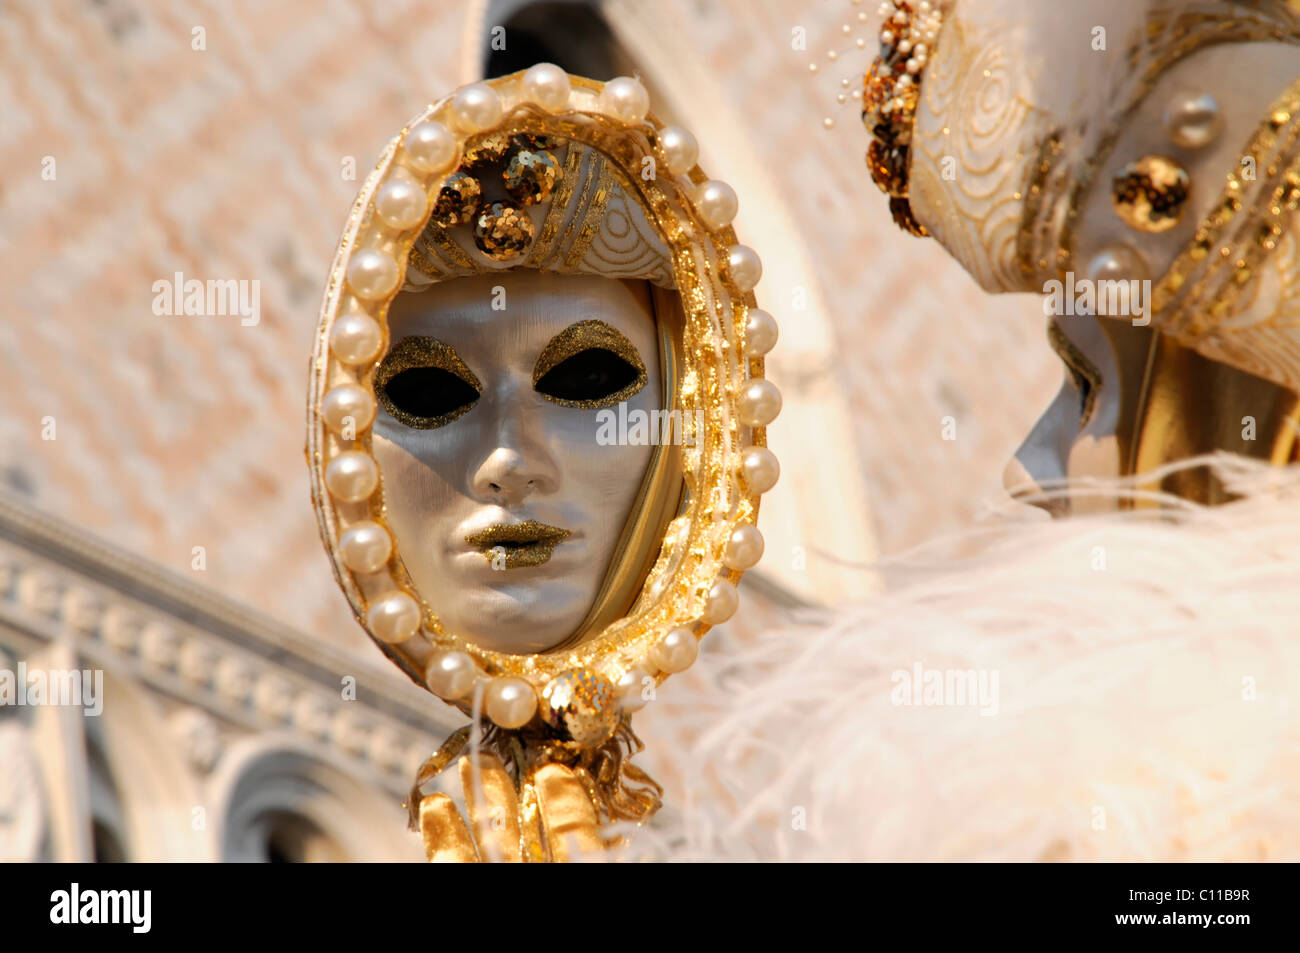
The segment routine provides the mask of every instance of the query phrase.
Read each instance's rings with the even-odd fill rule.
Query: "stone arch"
[[[352,769],[325,751],[314,749],[287,735],[273,734],[247,738],[231,746],[212,781],[213,804],[219,806],[212,819],[215,858],[225,862],[304,861],[386,861],[423,859],[418,837],[407,830],[399,799],[359,780]]]

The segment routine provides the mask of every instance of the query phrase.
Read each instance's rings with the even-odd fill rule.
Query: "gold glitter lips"
[[[556,546],[571,535],[571,531],[533,520],[512,524],[495,524],[467,537],[466,541],[481,552],[493,565],[508,569],[541,566],[549,560]]]

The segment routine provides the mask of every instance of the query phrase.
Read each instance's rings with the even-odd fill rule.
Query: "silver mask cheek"
[[[442,358],[426,347],[441,369],[450,350],[480,387],[477,398],[425,429],[410,425],[412,418],[382,399],[374,431],[374,453],[383,474],[387,518],[416,589],[448,630],[487,649],[516,654],[546,651],[572,636],[591,610],[637,498],[654,446],[598,442],[600,407],[557,400],[538,391],[538,360],[545,353],[554,365],[592,345],[621,339],[626,354],[644,366],[644,383],[626,401],[627,412],[661,409],[663,399],[656,330],[647,289],[612,279],[521,271],[501,276],[459,279],[422,293],[399,296],[390,315],[391,357],[408,338],[434,339],[445,348]],[[506,309],[493,309],[494,290],[505,288]],[[596,318],[608,330],[568,329]],[[448,403],[465,394],[454,381]]]

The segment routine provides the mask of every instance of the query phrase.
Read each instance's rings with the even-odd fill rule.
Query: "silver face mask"
[[[375,423],[374,455],[383,472],[387,517],[411,580],[446,628],[488,649],[513,654],[543,652],[573,636],[593,606],[637,499],[653,446],[610,444],[601,438],[601,414],[663,409],[663,395],[654,312],[647,282],[519,270],[444,282],[423,293],[398,295],[390,311],[390,346],[377,371],[374,386],[380,408]]]

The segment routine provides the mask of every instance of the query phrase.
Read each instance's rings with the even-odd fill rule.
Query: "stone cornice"
[[[0,491],[0,635],[6,627],[30,642],[64,641],[110,674],[125,673],[175,701],[202,709],[222,723],[257,731],[287,731],[343,760],[391,791],[405,793],[415,768],[459,722],[458,715],[381,663],[377,650],[374,663],[309,637],[147,560],[118,549]],[[341,681],[347,676],[356,677],[356,700],[344,701]]]

